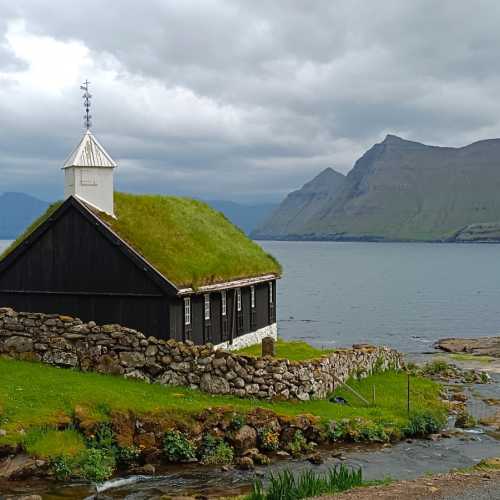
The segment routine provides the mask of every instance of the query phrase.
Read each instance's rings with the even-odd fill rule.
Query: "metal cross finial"
[[[83,97],[85,110],[84,121],[85,126],[88,131],[92,124],[91,120],[92,116],[90,113],[91,101],[92,95],[90,94],[88,88],[90,83],[87,79],[79,88],[84,91]]]

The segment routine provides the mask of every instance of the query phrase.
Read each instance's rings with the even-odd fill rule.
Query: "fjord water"
[[[366,342],[391,346],[406,352],[424,352],[430,350],[434,341],[443,337],[474,337],[500,334],[500,245],[490,244],[367,243],[361,242],[294,242],[260,241],[261,245],[282,263],[285,277],[278,283],[279,334],[285,338],[303,339],[310,343],[325,347],[346,346],[356,343]]]
[[[405,352],[424,352],[430,350],[435,339],[449,336],[472,337],[500,334],[500,245],[486,244],[368,243],[358,242],[294,242],[260,241],[261,245],[282,263],[285,275],[278,283],[278,304],[279,334],[285,338],[302,339],[314,344],[327,347],[344,346],[364,342],[389,345]],[[0,252],[11,242],[0,240]]]

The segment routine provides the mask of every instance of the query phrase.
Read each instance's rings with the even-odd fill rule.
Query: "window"
[[[222,316],[226,316],[227,314],[227,296],[226,291],[222,291],[221,294],[221,309]]]
[[[250,287],[251,295],[251,308],[254,309],[255,307],[255,287],[253,286]]]
[[[256,308],[255,291],[255,287],[251,285],[250,289],[251,295],[251,299],[250,320],[250,325],[253,330],[256,326],[256,311],[255,306]]]
[[[239,287],[236,291],[237,297],[237,311],[240,312],[241,312],[242,308],[242,303],[241,290]]]
[[[80,180],[82,185],[92,186],[96,186],[97,182],[96,175],[94,171],[90,169],[82,169],[81,172],[81,176]]]
[[[276,322],[276,313],[274,301],[274,291],[273,282],[269,282],[269,320],[270,324],[272,324]]]
[[[191,325],[191,299],[190,297],[186,297],[185,299],[184,297],[184,324],[187,326]]]
[[[274,300],[273,289],[273,282],[269,282],[269,303],[272,304],[273,304]]]
[[[208,294],[204,294],[204,318],[206,321],[210,320],[210,294],[206,293]]]

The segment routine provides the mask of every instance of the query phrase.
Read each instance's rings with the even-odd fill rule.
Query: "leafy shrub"
[[[337,493],[363,484],[362,474],[361,469],[356,470],[350,469],[343,464],[330,469],[326,474],[318,474],[310,470],[302,472],[296,478],[288,469],[276,475],[271,474],[269,478],[269,486],[266,492],[261,480],[256,480],[253,484],[252,492],[245,500],[296,500],[323,495],[329,493]]]
[[[222,439],[210,435],[206,435],[203,440],[202,444],[199,451],[199,455],[202,463],[208,465],[224,465],[232,463],[234,458],[234,449]]]
[[[446,374],[450,370],[450,366],[445,360],[441,359],[436,359],[425,364],[422,369],[422,373],[426,375],[442,375]]]
[[[310,448],[308,445],[307,441],[303,434],[300,430],[297,430],[288,446],[289,450],[293,456],[298,456],[303,453],[309,450]]]
[[[166,459],[171,462],[176,462],[187,461],[195,459],[195,445],[183,434],[177,430],[170,430],[165,433],[163,444],[164,452]]]
[[[88,438],[87,443],[87,447],[92,448],[110,450],[116,448],[116,443],[115,434],[111,427],[109,423],[103,423],[98,426],[95,434]]]
[[[354,418],[352,419],[344,419],[339,422],[332,421],[328,424],[326,432],[328,439],[333,442],[342,441],[365,442],[386,442],[390,441],[391,437],[397,438],[400,432],[396,424],[389,422],[376,422],[362,418]]]
[[[404,435],[408,437],[422,437],[439,432],[444,427],[444,419],[429,412],[419,412],[411,415],[408,424],[403,430]]]
[[[74,475],[75,471],[76,465],[75,459],[67,456],[61,455],[50,460],[50,468],[54,474],[55,478],[60,481],[67,481],[70,477]]]
[[[240,429],[246,424],[246,420],[244,415],[239,414],[235,414],[232,419],[230,423],[230,429],[236,431]]]
[[[280,442],[278,433],[269,428],[265,427],[265,428],[259,430],[258,434],[260,443],[260,448],[266,451],[275,451],[279,449]]]
[[[89,448],[84,454],[80,463],[80,473],[83,478],[93,482],[103,482],[111,477],[116,467],[116,463],[114,455],[108,450],[96,448]]]
[[[140,449],[135,446],[128,447],[117,447],[116,458],[117,462],[121,465],[127,465],[134,462],[139,458],[140,454]]]

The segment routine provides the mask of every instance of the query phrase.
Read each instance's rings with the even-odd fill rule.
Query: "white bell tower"
[[[75,196],[97,209],[114,217],[114,203],[113,199],[114,187],[114,169],[117,165],[90,131],[91,122],[90,107],[91,95],[88,90],[88,80],[81,87],[84,92],[85,119],[86,131],[80,142],[67,159],[63,167],[65,178],[64,198]]]

